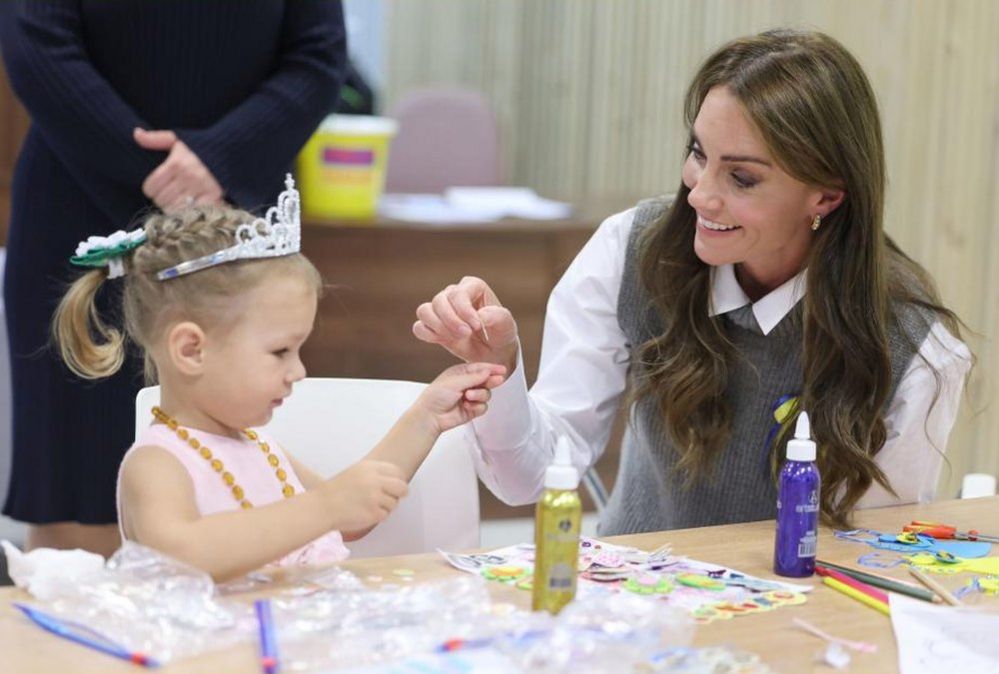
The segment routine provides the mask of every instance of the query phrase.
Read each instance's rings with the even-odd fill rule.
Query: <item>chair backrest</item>
[[[266,430],[298,459],[321,475],[332,476],[362,458],[380,439],[426,386],[406,381],[326,378],[308,378],[296,384],[294,392],[275,413]],[[443,434],[411,482],[409,493],[387,519],[361,540],[346,544],[354,557],[364,557],[473,548],[479,546],[479,507],[477,477],[462,429],[458,428]],[[147,387],[139,392],[136,402],[136,436],[150,423],[152,407],[159,403],[159,387]]]
[[[501,185],[498,125],[489,102],[480,91],[452,88],[430,88],[413,90],[404,95],[388,112],[388,116],[398,121],[399,129],[392,141],[388,157],[386,191],[408,193],[441,193],[449,186],[494,186]]]

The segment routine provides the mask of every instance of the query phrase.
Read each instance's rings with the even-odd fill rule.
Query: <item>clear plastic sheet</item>
[[[271,601],[280,645],[282,668],[287,671],[305,671],[316,668],[338,668],[394,661],[410,655],[433,650],[448,640],[486,638],[517,627],[514,619],[494,612],[485,582],[476,578],[461,577],[453,580],[402,586],[386,585],[375,589],[356,591],[323,590],[294,596],[295,592],[287,592]]]
[[[284,671],[330,671],[388,664],[428,654],[486,648],[508,659],[519,671],[557,674],[572,672],[576,674],[629,671],[629,667],[648,667],[651,657],[667,648],[687,646],[693,637],[694,623],[684,612],[642,597],[620,594],[575,601],[557,617],[492,605],[484,580],[466,577],[442,582],[400,587],[389,586],[362,592],[323,592],[272,601]]]
[[[103,571],[88,577],[87,581],[65,591],[39,608],[62,619],[84,625],[123,647],[149,655],[161,663],[224,647],[252,638],[255,628],[252,607],[239,603],[217,599],[211,578],[206,574],[137,544],[126,542],[108,562]]]
[[[613,673],[637,670],[647,664],[654,655],[667,648],[688,646],[694,637],[694,621],[684,611],[644,597],[621,593],[572,602],[551,623],[551,629],[527,648],[515,643],[500,644],[499,648],[526,672],[546,672],[565,674]]]

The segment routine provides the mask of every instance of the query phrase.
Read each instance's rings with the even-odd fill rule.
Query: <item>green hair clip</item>
[[[124,266],[122,262],[122,257],[147,241],[147,237],[144,229],[139,228],[127,233],[120,229],[107,237],[97,236],[91,236],[85,241],[79,242],[74,256],[70,258],[70,263],[77,266],[95,268],[105,266],[109,267],[108,278],[116,278],[124,275]]]

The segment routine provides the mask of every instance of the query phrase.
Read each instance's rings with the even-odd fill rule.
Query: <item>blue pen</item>
[[[275,674],[280,670],[276,637],[271,610],[270,600],[255,600],[254,605],[258,622],[261,651],[261,660],[263,671],[267,674]]]
[[[158,667],[159,663],[147,655],[136,651],[131,651],[121,645],[114,642],[93,629],[81,624],[63,619],[41,611],[30,606],[14,602],[15,607],[23,612],[30,620],[44,629],[60,637],[103,653],[147,667]]]

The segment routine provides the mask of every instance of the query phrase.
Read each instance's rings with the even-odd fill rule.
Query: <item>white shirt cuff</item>
[[[531,412],[521,350],[518,343],[518,353],[515,369],[501,385],[492,390],[487,412],[482,416],[472,421],[471,425],[478,444],[483,452],[509,451],[522,447],[529,440],[531,425]]]

